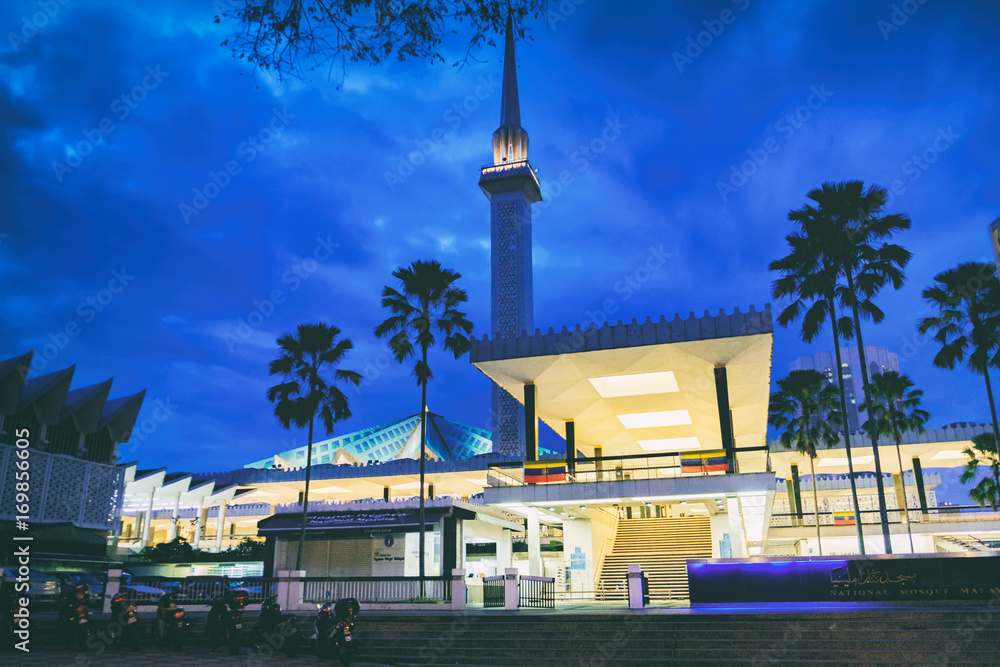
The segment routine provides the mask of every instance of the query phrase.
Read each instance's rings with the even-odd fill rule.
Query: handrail
[[[595,586],[599,583],[600,574],[605,558],[608,542],[610,542],[614,539],[609,537],[604,539],[596,568],[595,566],[594,578]],[[616,516],[615,531],[615,536],[617,535],[618,525],[619,521]]]

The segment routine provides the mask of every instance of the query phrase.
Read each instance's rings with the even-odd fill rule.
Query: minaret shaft
[[[534,331],[531,236],[531,204],[541,200],[539,183],[527,159],[528,133],[521,127],[514,50],[512,19],[508,16],[506,39],[500,125],[492,136],[493,165],[482,168],[479,184],[491,203],[491,337],[511,337]],[[524,457],[525,449],[523,409],[519,401],[498,386],[494,384],[492,402],[493,452]]]

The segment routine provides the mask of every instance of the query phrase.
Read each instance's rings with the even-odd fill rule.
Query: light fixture
[[[637,440],[637,444],[645,451],[664,451],[677,452],[682,451],[695,450],[700,448],[700,442],[697,436],[655,439]]]
[[[847,465],[849,460],[845,457],[821,457],[819,463],[819,467],[825,467]],[[853,463],[858,465],[862,465],[872,463],[874,460],[874,455],[866,456],[852,457]]]
[[[590,378],[589,381],[601,397],[608,398],[678,392],[679,388],[673,371],[658,372]]]
[[[946,450],[937,453],[929,460],[947,460],[966,459],[967,457],[962,451],[956,450]]]
[[[331,485],[332,486],[321,487],[310,490],[316,493],[345,493],[350,492],[350,490],[339,486]]]
[[[689,412],[685,409],[677,410],[623,414],[616,416],[626,429],[633,429],[687,425],[693,424]]]

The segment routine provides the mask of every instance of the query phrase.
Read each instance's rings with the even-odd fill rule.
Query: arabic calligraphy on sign
[[[918,576],[914,573],[901,573],[893,575],[886,571],[877,569],[872,564],[861,563],[857,564],[857,573],[852,576],[849,565],[832,569],[830,573],[830,581],[834,588],[841,587],[876,586],[882,586],[890,584],[897,584],[906,585],[915,581]]]

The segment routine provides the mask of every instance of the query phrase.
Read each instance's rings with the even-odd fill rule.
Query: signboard
[[[405,552],[405,535],[400,533],[395,535],[378,535],[373,538],[373,559],[372,576],[401,576],[404,572]]]
[[[850,601],[959,600],[986,600],[1000,593],[1000,556],[930,555],[920,555],[795,558],[712,560],[690,559],[687,564],[691,603],[820,602]]]
[[[576,547],[574,552],[570,554],[571,570],[586,570],[586,554],[583,553],[581,547]]]

